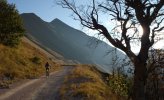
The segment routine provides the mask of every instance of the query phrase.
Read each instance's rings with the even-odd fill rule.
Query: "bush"
[[[0,89],[4,89],[9,88],[9,85],[13,83],[12,82],[11,80],[2,80],[4,81],[0,81]]]
[[[2,73],[5,79],[6,78],[8,80],[13,80],[17,77],[19,77],[19,71],[15,65],[11,66],[5,66],[5,68],[4,68]]]
[[[0,43],[4,44],[5,45],[13,47],[14,46],[18,45],[20,41],[20,37],[24,36],[23,35],[24,30],[21,18],[18,12],[15,7],[15,5],[11,4],[9,4],[5,1],[1,1],[0,4]]]
[[[36,64],[41,64],[41,59],[39,57],[35,56],[36,57],[31,58],[31,61]]]
[[[126,96],[126,97],[131,93],[132,85],[132,79],[128,78],[128,77],[123,75],[119,75],[115,74],[115,75],[110,77],[109,81],[109,85],[113,92],[118,95],[121,96]]]

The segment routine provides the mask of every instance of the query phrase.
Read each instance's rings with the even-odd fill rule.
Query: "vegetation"
[[[119,96],[129,97],[131,95],[132,89],[132,78],[128,78],[128,77],[122,74],[117,75],[119,74],[114,74],[114,77],[112,74],[109,78],[109,81],[108,82],[109,86],[113,92]]]
[[[150,53],[150,58],[148,64],[149,65],[148,76],[147,80],[146,91],[147,99],[150,100],[163,100],[164,98],[164,91],[163,93],[164,88],[163,81],[164,77],[163,73],[164,65],[164,50],[160,49],[162,50],[158,49],[152,49]]]
[[[111,92],[109,87],[108,86],[104,81],[102,76],[99,71],[96,70],[93,66],[89,65],[77,65],[70,74],[70,75],[65,78],[65,82],[61,89],[60,90],[60,94],[63,100],[67,99],[68,100],[75,100],[73,99],[82,100],[117,100],[117,99],[121,100],[121,98],[119,98]]]
[[[32,58],[31,57],[31,61],[36,64],[41,64],[41,59],[39,57],[35,56]]]
[[[144,100],[146,99],[145,94],[145,90],[146,80],[148,75],[147,71],[147,67],[148,55],[150,47],[154,44],[154,42],[157,38],[157,36],[161,36],[160,32],[164,29],[163,23],[164,21],[164,0],[100,0],[102,1],[96,0],[92,0],[92,2],[84,3],[84,5],[76,4],[75,0],[59,0],[58,4],[59,4],[64,8],[66,8],[72,10],[75,15],[76,15],[74,19],[79,20],[83,26],[93,30],[97,30],[101,36],[103,36],[115,47],[123,51],[129,58],[133,64],[134,66],[135,71],[134,75],[133,94],[132,99],[135,100]],[[111,20],[116,22],[113,29],[109,29],[109,28],[105,26],[106,22],[110,22]],[[136,54],[132,51],[134,43],[138,43],[140,45],[135,45],[140,47],[140,49],[138,54]],[[139,31],[139,26],[141,27],[143,31]],[[101,20],[106,18],[106,21]]]
[[[19,46],[16,48],[12,48],[5,46],[1,44],[0,45],[0,81],[0,87],[2,88],[9,87],[9,83],[10,84],[16,80],[27,79],[35,78],[39,77],[39,76],[44,74],[45,72],[44,64],[48,61],[52,66],[51,71],[58,70],[60,65],[51,61],[48,57],[37,49],[33,47],[27,43],[25,42],[21,42]]]
[[[0,5],[0,42],[1,44],[5,44],[5,45],[13,47],[13,46],[17,46],[20,42],[20,37],[24,36],[23,35],[24,30],[21,18],[14,4],[8,4],[6,0],[1,1],[3,0],[1,0]]]

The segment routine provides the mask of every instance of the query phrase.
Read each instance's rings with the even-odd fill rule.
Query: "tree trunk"
[[[134,63],[135,68],[134,75],[133,91],[132,98],[134,100],[145,100],[145,85],[147,73],[146,64],[138,61]]]

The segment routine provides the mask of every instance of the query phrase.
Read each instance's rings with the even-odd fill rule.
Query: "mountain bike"
[[[49,69],[47,67],[46,72],[46,78],[50,77],[49,76]]]

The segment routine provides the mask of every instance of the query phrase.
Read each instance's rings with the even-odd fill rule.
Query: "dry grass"
[[[109,88],[102,79],[102,77],[101,75],[93,66],[89,65],[77,65],[73,70],[70,75],[65,78],[65,83],[60,90],[61,98],[64,100],[117,100],[117,97],[112,93],[111,92]]]
[[[4,83],[12,83],[7,81],[16,80],[29,78],[36,78],[44,74],[45,70],[44,68],[44,64],[48,61],[52,66],[52,71],[60,69],[60,65],[51,61],[48,57],[37,49],[33,47],[27,43],[23,42],[21,42],[21,43],[17,48],[13,48],[7,47],[1,44],[0,45],[0,80],[0,87],[6,87],[8,86]]]

